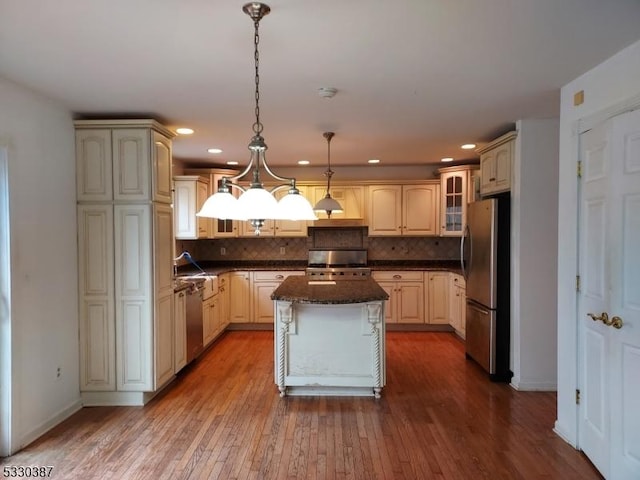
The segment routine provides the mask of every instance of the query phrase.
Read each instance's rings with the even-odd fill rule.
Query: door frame
[[[640,95],[636,95],[623,101],[576,120],[572,126],[572,151],[574,163],[577,169],[577,162],[582,160],[580,156],[580,138],[583,133],[620,115],[640,108]],[[575,365],[574,378],[576,391],[582,390],[583,368],[582,355],[584,347],[581,341],[583,332],[579,316],[580,308],[580,295],[576,288],[575,295],[575,301],[573,307],[573,322],[574,328],[571,339],[575,356]],[[581,232],[580,215],[581,183],[575,175],[575,218],[576,230],[575,230],[573,263],[577,275],[579,274],[580,258],[581,253],[579,249]],[[581,449],[580,440],[581,436],[580,405],[576,402],[574,414],[576,427],[574,448]],[[565,435],[554,428],[556,432],[566,440]]]
[[[0,143],[0,457],[8,456],[12,451],[12,343],[11,312],[10,303],[11,299],[10,278],[10,226],[9,193],[8,148]]]

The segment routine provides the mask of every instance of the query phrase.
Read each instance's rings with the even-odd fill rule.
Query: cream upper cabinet
[[[207,238],[219,238],[236,237],[240,236],[241,222],[233,220],[225,220],[213,218],[207,218],[203,217],[204,226],[207,230]],[[221,181],[223,177],[231,177],[238,174],[236,171],[227,169],[203,168],[198,169],[185,169],[184,174],[209,178],[207,198],[217,192]],[[238,196],[239,192],[236,188],[231,190],[233,195]]]
[[[402,235],[438,235],[438,228],[439,184],[418,185],[403,186],[403,218]]]
[[[124,120],[120,121],[86,120],[75,122],[76,130],[77,195],[77,201],[152,201],[170,204],[172,200],[171,157],[171,139],[174,134],[153,120]]]
[[[441,185],[440,188],[441,195],[440,204],[440,236],[461,236],[466,223],[467,209],[468,203],[474,200],[474,177],[478,171],[478,166],[474,165],[450,167],[439,169]]]
[[[273,222],[273,233],[275,236],[290,237],[307,237],[307,228],[311,223],[307,221],[277,220]],[[309,188],[305,186],[297,186],[298,189],[301,195],[311,202],[309,192]],[[274,194],[278,200],[288,193],[286,189],[282,189]],[[265,233],[261,231],[261,236],[265,235]]]
[[[368,213],[369,235],[373,236],[396,235],[405,235],[426,236],[438,234],[439,184],[433,182],[424,184],[408,185],[370,185],[368,189]]]
[[[368,211],[369,235],[402,235],[402,186],[398,185],[370,185],[368,188]]]
[[[200,209],[208,197],[209,187],[209,179],[199,176],[186,175],[174,177],[174,212],[175,234],[176,239],[194,239],[209,238],[210,219],[203,217],[197,217],[196,214]]]
[[[517,136],[517,132],[513,131],[502,136],[477,151],[480,155],[481,178],[480,191],[481,195],[484,196],[509,191],[511,188],[511,171],[513,156],[515,153],[515,140]]]
[[[331,219],[365,219],[365,187],[361,185],[348,186],[346,185],[335,185],[331,187],[331,196],[339,203],[343,210],[342,212],[331,213]],[[326,196],[326,185],[316,185],[308,187],[312,192],[310,199],[313,206]],[[319,219],[324,219],[328,218],[327,213],[318,211],[316,214]]]
[[[154,130],[151,133],[152,146],[151,144],[151,165],[153,201],[161,203],[172,203],[172,144],[170,138]]]
[[[113,201],[113,172],[111,129],[92,128],[90,129],[76,130],[76,169],[77,201]]]

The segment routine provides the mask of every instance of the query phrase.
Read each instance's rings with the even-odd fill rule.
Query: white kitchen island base
[[[300,303],[280,300],[275,302],[276,331],[275,348],[275,380],[281,395],[369,396],[379,398],[385,382],[385,346],[384,301],[338,304]]]

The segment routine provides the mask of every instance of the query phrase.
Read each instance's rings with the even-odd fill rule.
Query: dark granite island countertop
[[[275,290],[271,295],[271,299],[291,302],[319,304],[342,304],[361,303],[388,299],[388,295],[376,281],[369,277],[362,277],[357,280],[314,281],[305,276],[288,276]]]

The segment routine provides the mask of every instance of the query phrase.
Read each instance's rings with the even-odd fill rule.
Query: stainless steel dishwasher
[[[199,282],[194,282],[192,286],[187,289],[186,306],[186,328],[187,350],[187,364],[194,359],[203,351],[203,283]]]

